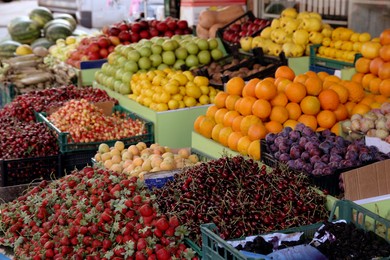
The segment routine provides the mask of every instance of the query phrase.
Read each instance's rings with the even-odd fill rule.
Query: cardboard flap
[[[383,195],[390,194],[390,159],[378,162],[342,173],[342,177],[344,185],[344,198],[352,201]]]
[[[99,102],[93,103],[93,104],[103,110],[104,115],[110,116],[111,115],[112,115],[115,104],[113,101],[101,101],[103,102]],[[57,110],[62,107],[50,107],[47,111],[47,115],[49,115],[57,111]]]

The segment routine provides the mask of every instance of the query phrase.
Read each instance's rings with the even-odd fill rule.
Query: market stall
[[[8,28],[11,39],[0,42],[2,107],[0,111],[0,199],[0,245],[15,259],[348,259],[386,258],[390,256],[390,223],[388,201],[390,182],[390,28],[375,34],[331,22],[332,17],[315,10],[304,10],[302,6],[285,6],[280,10],[267,8],[268,15],[261,16],[244,1],[228,1],[221,7],[212,2],[199,5],[194,1],[184,1],[180,10],[181,18],[145,19],[104,24],[97,33],[77,35],[77,22],[72,16],[52,13],[48,8],[32,9],[29,16],[12,19]]]

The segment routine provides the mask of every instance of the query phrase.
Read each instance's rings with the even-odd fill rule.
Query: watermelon
[[[27,16],[23,16],[12,19],[8,25],[8,31],[12,39],[12,40],[17,41],[24,44],[29,44],[41,37],[41,30],[38,24]]]
[[[68,28],[73,32],[72,26],[71,23],[66,20],[62,19],[54,19],[50,21],[44,26],[43,31],[45,36],[47,33],[48,28],[54,25],[56,25],[60,24],[67,27]]]
[[[38,24],[40,28],[43,28],[46,23],[52,20],[53,20],[53,15],[51,11],[48,8],[44,7],[40,7],[33,9],[29,14],[29,18],[34,21]]]
[[[34,48],[39,46],[44,47],[47,49],[49,49],[52,45],[56,44],[54,42],[50,41],[46,38],[40,38],[36,40],[32,43],[31,44],[32,49],[34,49]]]
[[[0,42],[0,57],[5,58],[11,57],[15,56],[15,52],[18,47],[22,45],[21,43],[11,40],[5,40],[7,41]]]
[[[60,13],[58,14],[54,14],[54,19],[62,19],[67,21],[71,24],[72,28],[72,31],[76,29],[77,25],[77,21],[76,20],[72,15],[64,13]]]
[[[59,39],[66,39],[67,37],[72,35],[72,30],[66,25],[59,23],[58,24],[54,24],[48,27],[45,32],[45,37],[50,41],[55,42]]]

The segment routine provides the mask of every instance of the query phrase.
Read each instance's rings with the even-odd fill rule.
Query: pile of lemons
[[[154,70],[146,72],[140,72],[136,73],[132,76],[131,83],[132,94],[128,95],[130,99],[134,100],[144,106],[156,111],[161,111],[172,110],[195,106],[211,104],[219,90],[209,85],[209,81],[207,77],[201,76],[194,76],[191,71],[183,71],[167,68],[163,70]]]

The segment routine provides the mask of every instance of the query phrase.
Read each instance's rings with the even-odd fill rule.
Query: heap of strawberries
[[[159,212],[155,203],[155,196],[150,193],[141,181],[136,178],[129,179],[125,176],[102,169],[87,167],[79,171],[75,170],[72,174],[50,183],[44,181],[24,195],[9,203],[0,206],[0,245],[14,247],[15,258],[24,259],[126,259],[148,260],[155,259],[161,260],[170,259],[197,259],[192,249],[186,247],[183,241],[188,232],[186,228],[180,224],[176,217],[167,217]]]

